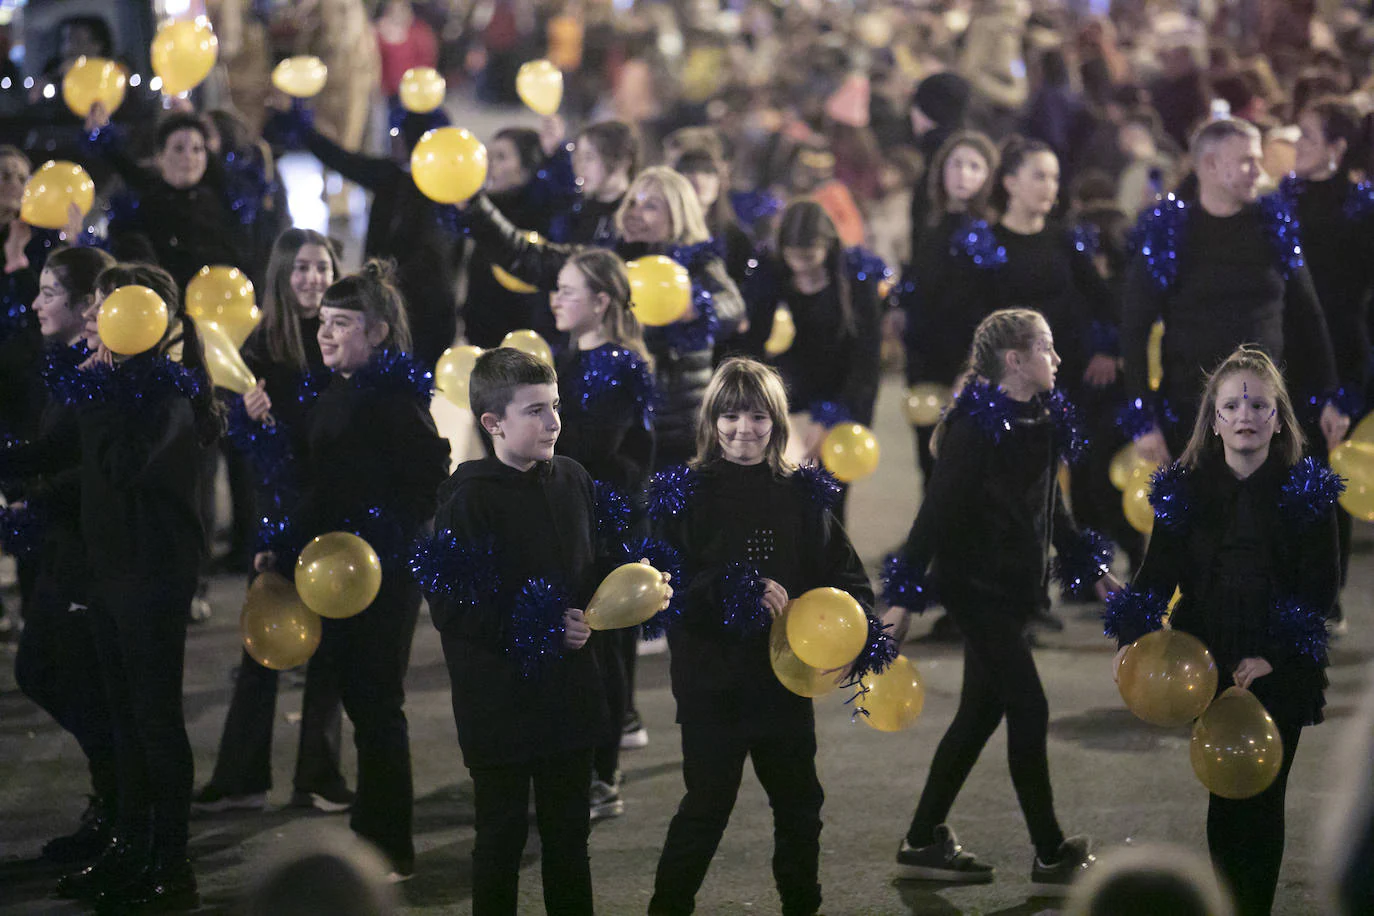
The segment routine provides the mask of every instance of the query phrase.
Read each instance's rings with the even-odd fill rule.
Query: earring
[[[1329,167],[1332,172],[1337,171],[1339,167],[1339,160],[1333,156],[1329,162]]]

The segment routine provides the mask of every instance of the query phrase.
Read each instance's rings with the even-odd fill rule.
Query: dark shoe
[[[189,860],[183,857],[164,862],[155,861],[122,886],[102,892],[95,902],[98,913],[123,913],[127,912],[148,913],[185,912],[199,908],[200,900],[196,880]]]
[[[939,881],[950,883],[990,883],[994,878],[994,867],[978,861],[974,855],[963,851],[953,831],[945,825],[938,825],[934,831],[935,843],[915,848],[904,838],[897,854],[896,860],[899,867],[899,878],[907,879]]]
[[[224,792],[212,783],[205,785],[194,797],[191,808],[193,814],[213,814],[236,810],[253,811],[263,811],[267,805],[267,792],[232,794]]]
[[[293,791],[289,807],[295,808],[311,808],[330,813],[349,811],[356,799],[356,793],[342,786],[336,789],[320,791],[297,789]]]
[[[591,783],[589,796],[590,812],[590,819],[594,822],[599,820],[623,816],[625,804],[619,790],[618,781],[610,783],[595,779]]]
[[[42,856],[50,862],[70,865],[89,862],[97,857],[110,842],[113,830],[113,808],[97,796],[91,796],[88,806],[81,818],[78,829],[72,834],[51,840],[42,848]]]
[[[66,875],[59,879],[55,895],[65,899],[94,901],[103,893],[127,884],[148,865],[148,854],[146,840],[136,843],[115,836],[93,862],[84,868]]]
[[[1065,892],[1066,888],[1090,869],[1096,861],[1095,856],[1090,853],[1091,841],[1088,836],[1079,835],[1067,839],[1061,844],[1053,861],[1046,863],[1036,856],[1033,863],[1032,874],[1032,882],[1041,892],[1060,893]]]

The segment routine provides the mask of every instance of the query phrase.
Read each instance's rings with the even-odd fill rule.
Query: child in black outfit
[[[697,456],[690,465],[659,473],[650,487],[650,513],[667,545],[680,554],[686,588],[679,619],[670,626],[671,677],[682,737],[685,795],[671,823],[658,865],[650,914],[689,914],[733,809],[746,759],[751,758],[774,811],[775,839],[773,870],[785,916],[815,914],[822,901],[818,876],[823,792],[815,770],[816,741],[812,700],[789,692],[771,671],[768,628],[792,597],[825,585],[844,590],[867,608],[874,599],[863,565],[831,510],[839,486],[823,470],[793,467],[783,458],[788,438],[788,404],[778,373],[752,360],[734,358],[723,363],[709,384],[697,423]],[[850,675],[880,670],[896,655],[896,647],[870,616],[870,640]]]
[[[903,549],[886,564],[883,598],[892,606],[884,619],[904,635],[910,610],[923,610],[925,574],[933,559],[939,598],[964,635],[964,676],[959,708],[937,749],[915,815],[896,857],[905,877],[970,883],[992,881],[992,867],[963,852],[945,819],[984,745],[1006,716],[1011,776],[1036,849],[1031,880],[1039,885],[1063,886],[1093,862],[1087,836],[1064,838],[1054,812],[1047,757],[1048,706],[1024,628],[1045,594],[1051,540],[1059,551],[1055,573],[1068,584],[1093,583],[1104,574],[1111,551],[1102,552],[1100,539],[1079,536],[1066,512],[1055,479],[1062,456],[1076,447],[1068,407],[1053,390],[1060,360],[1048,325],[1040,314],[1024,308],[996,311],[982,321],[973,337],[969,379],[935,437],[938,454],[924,500]]]
[[[520,862],[528,831],[529,793],[533,784],[541,843],[545,909],[552,914],[592,914],[593,900],[587,846],[593,749],[614,734],[596,662],[585,646],[591,633],[581,611],[598,583],[593,482],[574,460],[553,454],[560,429],[557,381],[551,366],[517,351],[502,347],[480,356],[470,377],[470,401],[495,454],[460,465],[441,490],[436,539],[418,550],[412,568],[426,589],[450,673],[458,739],[473,781],[476,815],[472,895],[474,916],[513,916],[517,911]]]

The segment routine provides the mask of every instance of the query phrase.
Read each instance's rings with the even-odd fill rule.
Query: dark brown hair
[[[291,287],[291,278],[297,253],[307,245],[318,245],[326,250],[331,266],[331,281],[339,279],[341,275],[338,257],[332,242],[320,233],[309,229],[291,228],[282,232],[274,242],[266,271],[266,289],[263,301],[263,318],[261,327],[255,333],[263,335],[270,358],[276,363],[292,365],[301,370],[308,368],[300,325],[299,303]]]
[[[834,287],[839,305],[842,328],[849,334],[857,333],[857,325],[853,304],[853,293],[848,274],[846,252],[832,219],[821,205],[814,200],[804,199],[789,204],[782,213],[778,230],[777,249],[781,256],[786,248],[808,248],[819,244],[826,248],[825,268]],[[780,257],[780,268],[785,288],[795,288],[791,268],[784,257]]]
[[[690,463],[695,468],[722,455],[716,421],[724,414],[733,411],[762,411],[768,413],[772,422],[772,430],[763,458],[776,474],[790,474],[794,467],[784,458],[789,437],[789,407],[784,383],[776,370],[752,359],[733,357],[724,361],[716,371],[706,389],[696,423],[696,454]]]
[[[115,265],[115,259],[102,249],[87,247],[72,247],[59,249],[51,253],[44,264],[44,270],[52,273],[68,297],[68,309],[75,311],[82,308],[81,303],[96,293],[96,284],[102,273]]]
[[[394,282],[394,264],[389,261],[370,259],[359,272],[337,281],[326,290],[321,306],[362,312],[366,326],[371,327],[380,322],[387,323],[388,332],[378,348],[409,352],[412,348],[412,340],[403,299]]]
[[[1013,134],[1001,146],[999,161],[990,181],[990,204],[997,213],[1004,214],[1009,204],[1009,196],[1004,184],[1005,179],[1016,174],[1031,156],[1045,153],[1055,155],[1053,150],[1047,143]]]
[[[1306,106],[1303,113],[1310,112],[1316,115],[1322,126],[1323,139],[1328,144],[1344,140],[1346,147],[1337,171],[1348,177],[1352,171],[1369,168],[1368,156],[1373,119],[1362,115],[1355,106],[1343,98],[1329,96],[1312,101]]]
[[[469,380],[469,405],[485,438],[487,434],[479,419],[488,412],[503,418],[517,387],[529,385],[557,384],[557,377],[554,368],[544,361],[509,347],[500,347],[484,352],[476,361]]]
[[[958,148],[967,147],[982,156],[987,164],[989,176],[980,190],[967,204],[967,211],[972,217],[982,218],[986,213],[999,163],[998,151],[992,140],[981,132],[969,130],[959,130],[950,135],[933,156],[927,172],[925,193],[929,202],[928,221],[930,225],[936,225],[949,209],[949,199],[944,185],[943,171],[948,160]]]
[[[623,167],[631,182],[638,174],[641,164],[641,144],[635,129],[623,121],[612,120],[595,123],[583,129],[578,136],[579,140],[589,140],[605,164],[609,174]]]

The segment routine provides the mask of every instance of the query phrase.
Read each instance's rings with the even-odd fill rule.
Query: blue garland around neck
[[[997,386],[981,378],[975,378],[965,385],[951,409],[951,415],[967,415],[989,439],[998,444],[1004,441],[1020,421],[1025,419],[1024,408]],[[1055,440],[1061,459],[1075,465],[1087,454],[1088,440],[1082,432],[1078,409],[1057,389],[1048,393],[1036,396],[1034,402],[1043,409],[1055,428]]]
[[[427,408],[432,400],[434,385],[433,373],[409,353],[384,348],[374,353],[367,365],[353,373],[348,380],[356,387],[407,396]],[[300,403],[307,406],[329,387],[334,375],[331,369],[311,369],[302,374],[297,396]]]
[[[601,399],[614,392],[626,392],[632,397],[640,415],[640,420],[647,429],[651,425],[655,394],[653,375],[644,359],[632,350],[619,346],[608,345],[579,353],[581,375],[578,396],[581,409],[585,411],[590,409]]]
[[[987,220],[970,220],[955,231],[950,240],[950,254],[955,257],[962,256],[967,257],[979,269],[994,269],[1007,264],[1007,255],[1005,249],[999,242]]]
[[[111,366],[102,364],[65,374],[64,382],[53,389],[53,396],[68,406],[80,407],[109,404],[125,409],[137,409],[149,399],[161,400],[172,395],[194,399],[204,391],[209,382],[202,371],[189,369],[163,355],[146,353],[131,357]]]

